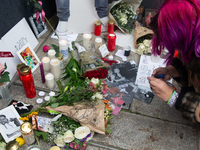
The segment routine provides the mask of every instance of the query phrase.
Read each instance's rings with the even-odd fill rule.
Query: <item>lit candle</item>
[[[67,36],[59,36],[59,47],[60,51],[63,55],[63,59],[66,60],[68,57],[68,47]]]
[[[45,82],[45,77],[44,73],[43,64],[42,62],[39,63],[40,67],[40,71],[42,80],[43,85]]]
[[[55,58],[55,55],[56,53],[54,49],[50,49],[48,52],[48,57],[51,59]]]
[[[54,85],[55,85],[54,80],[54,75],[52,73],[48,73],[45,77],[46,82],[46,86],[51,89],[53,89]]]
[[[83,46],[86,50],[90,50],[91,49],[92,35],[91,33],[87,32],[83,34]]]
[[[55,92],[51,91],[49,94],[49,96],[52,96],[50,97],[55,96]]]
[[[112,34],[108,34],[107,47],[109,51],[114,51],[115,50],[116,42],[116,36],[113,32]]]
[[[26,144],[33,144],[31,143],[35,142],[35,137],[33,132],[32,125],[30,122],[25,122],[21,124],[20,129],[20,130],[22,134],[23,139],[24,139]]]
[[[101,45],[102,47],[102,38],[98,37],[95,39],[95,50],[97,50]]]
[[[60,66],[60,62],[58,58],[53,58],[52,60],[51,58],[50,64],[51,68],[51,72],[54,76],[55,79],[59,79],[60,77],[61,72],[60,74],[61,71]]]
[[[35,101],[39,104],[43,102],[43,99],[40,98]]]
[[[50,69],[50,58],[48,57],[43,57],[42,60],[44,71],[49,71]]]

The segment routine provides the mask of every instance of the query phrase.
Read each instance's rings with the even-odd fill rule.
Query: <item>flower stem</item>
[[[56,32],[53,27],[52,27],[50,23],[46,17],[45,15],[45,19],[46,21],[49,25],[57,37],[59,38],[58,34]]]

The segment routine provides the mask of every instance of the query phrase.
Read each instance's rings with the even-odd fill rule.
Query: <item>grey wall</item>
[[[17,24],[24,16],[29,24],[29,20],[28,19],[31,15],[31,8],[29,7],[30,8],[25,7],[25,0],[0,0],[0,38],[1,38],[16,24]],[[43,2],[43,8],[46,14],[46,17],[49,18],[54,14],[56,13],[56,9],[55,0],[42,0]]]

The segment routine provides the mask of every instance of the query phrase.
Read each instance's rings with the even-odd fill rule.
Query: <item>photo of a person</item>
[[[16,109],[19,114],[22,114],[30,112],[33,107],[33,105],[24,103],[25,102],[18,101],[16,100],[12,100],[9,105],[13,105],[15,109]]]
[[[157,11],[153,9],[146,9],[145,12],[145,26],[149,28],[150,26],[149,25],[151,22],[151,18],[154,17]]]
[[[18,133],[19,131],[20,133],[20,123],[17,118],[9,118],[9,120],[6,116],[6,115],[1,114],[0,117],[0,125],[3,130],[8,137],[9,138],[14,135]]]

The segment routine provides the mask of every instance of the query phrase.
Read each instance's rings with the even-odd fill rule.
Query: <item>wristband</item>
[[[169,99],[167,103],[170,107],[174,106],[175,103],[179,95],[176,91],[173,91],[173,92]]]

